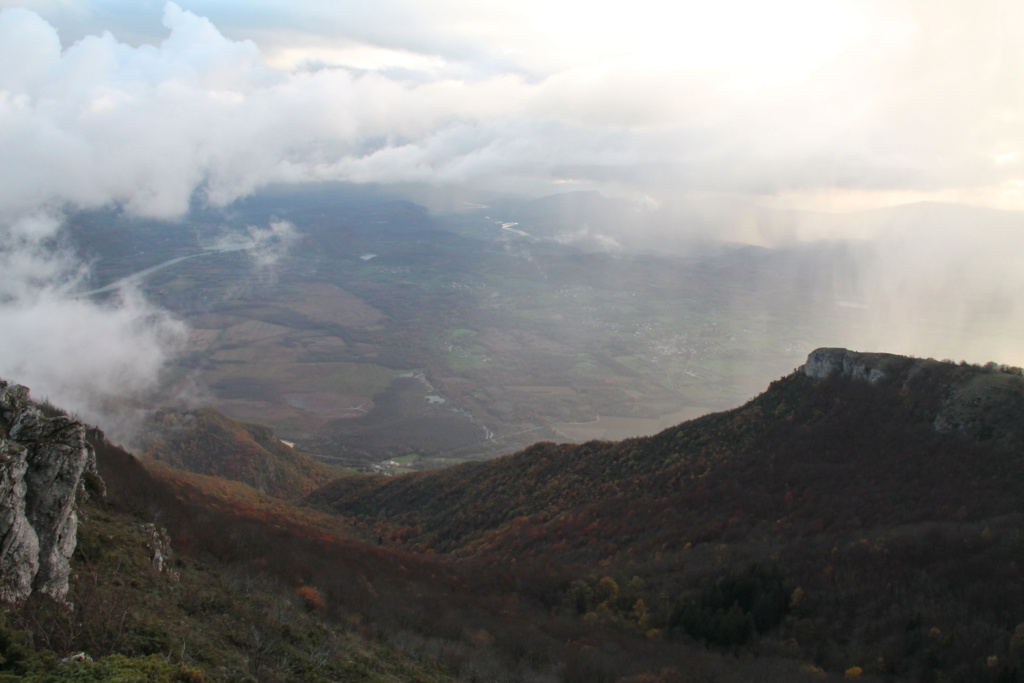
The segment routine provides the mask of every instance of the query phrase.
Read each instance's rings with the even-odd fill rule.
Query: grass
[[[5,607],[0,620],[0,682],[60,683],[99,681],[170,683],[208,683],[250,680],[281,681],[377,681],[384,683],[413,680],[428,682],[450,680],[450,674],[434,663],[414,660],[381,643],[367,638],[343,623],[327,621],[304,600],[301,592],[243,566],[216,568],[171,552],[164,571],[157,570],[150,561],[154,528],[142,519],[101,503],[89,502],[84,506],[73,568],[72,591],[65,606],[37,596],[18,608]],[[61,658],[84,650],[93,660],[57,664]],[[363,623],[363,617],[353,614],[353,624]]]

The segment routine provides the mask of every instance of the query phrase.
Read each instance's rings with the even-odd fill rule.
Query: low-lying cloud
[[[11,8],[0,15],[0,137],[8,156],[0,168],[0,203],[32,207],[55,196],[82,206],[118,201],[139,214],[169,216],[183,213],[198,188],[204,200],[220,206],[271,182],[321,181],[470,183],[502,188],[512,181],[652,194],[665,199],[696,192],[734,193],[755,198],[799,195],[824,188],[833,193],[954,192],[967,199],[1011,203],[1024,166],[1024,138],[1015,122],[1023,112],[1013,93],[1017,36],[1004,27],[1024,12],[938,10],[912,3],[890,8],[868,2],[784,3],[769,16],[754,4],[734,1],[732,10],[712,11],[685,2],[672,14],[613,18],[595,7],[571,22],[565,0],[547,14],[563,20],[547,27],[539,8],[497,6],[477,12],[444,2],[429,14],[450,18],[444,26],[413,5],[395,1],[370,10],[340,9],[319,21],[321,34],[303,13],[264,9],[243,14],[206,6],[238,34],[247,32],[261,40],[227,39],[211,21],[168,2],[163,15],[164,34],[133,46],[108,33],[85,36],[63,49],[56,28],[31,11]],[[299,51],[332,41],[339,46],[420,56],[423,67],[309,65],[288,70],[271,68],[267,59],[288,45]],[[660,25],[676,18],[690,43],[686,50]],[[401,32],[393,29],[395,11],[410,18]],[[761,32],[749,29],[744,18],[766,22]],[[771,29],[782,33],[771,40],[760,34]]]
[[[218,237],[209,247],[216,251],[246,251],[255,265],[262,269],[272,266],[285,256],[299,236],[293,224],[282,220],[272,220],[267,227],[247,226],[244,231],[234,230]]]
[[[690,40],[680,52],[655,4],[619,20],[594,6],[583,16],[563,1],[542,14],[539,2],[461,10],[465,3],[441,3],[431,11],[397,0],[312,21],[298,10],[276,31],[279,9],[254,10],[244,18],[210,4],[231,39],[209,20],[169,2],[163,10],[161,34],[154,34],[145,4],[133,9],[119,27],[127,37],[86,29],[69,30],[63,43],[55,25],[32,10],[16,7],[0,11],[0,246],[5,281],[0,290],[0,373],[82,411],[94,397],[151,387],[182,328],[128,290],[115,302],[99,304],[72,295],[83,276],[82,266],[58,248],[60,216],[69,209],[118,205],[134,215],[172,219],[196,203],[222,207],[269,184],[337,180],[380,183],[419,182],[498,188],[598,188],[662,203],[708,194],[736,204],[707,220],[657,221],[658,230],[682,230],[741,240],[750,229],[770,243],[802,235],[800,228],[736,220],[756,200],[796,206],[810,197],[820,205],[852,197],[927,196],[1024,207],[1024,140],[1019,124],[1022,104],[1014,96],[1022,9],[932,7],[932,3],[782,2],[778,18],[740,1],[712,11],[703,3],[682,3],[675,11]],[[10,2],[86,23],[101,14],[62,5]],[[608,246],[639,241],[627,230],[621,234],[592,232]],[[270,243],[287,246],[288,229],[271,225]],[[277,251],[253,250],[254,257],[272,259]],[[648,29],[658,45],[643,45]]]
[[[0,257],[0,325],[0,377],[29,386],[37,398],[46,398],[92,422],[116,429],[113,417],[131,410],[131,398],[152,390],[170,351],[183,339],[185,327],[144,300],[138,293],[128,287],[103,304],[77,295],[88,273],[75,257],[58,245],[59,220],[49,215],[33,215],[8,224]]]

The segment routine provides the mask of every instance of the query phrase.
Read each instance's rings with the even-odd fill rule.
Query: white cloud
[[[136,47],[109,34],[84,38],[60,53],[54,29],[24,9],[5,13],[12,36],[33,36],[7,42],[9,91],[1,107],[7,146],[20,169],[49,169],[4,177],[7,194],[33,206],[48,186],[77,204],[123,201],[138,212],[165,216],[181,211],[195,187],[205,187],[212,202],[225,203],[271,181],[329,177],[359,180],[492,180],[496,185],[507,173],[549,182],[570,166],[581,182],[670,196],[695,189],[770,195],[818,190],[936,192],[975,187],[972,196],[1012,199],[1024,168],[1019,160],[1021,104],[1013,94],[1022,11],[962,5],[790,0],[769,6],[736,0],[726,3],[635,4],[629,11],[569,2],[410,3],[392,0],[374,4],[262,3],[242,10],[222,3],[184,2],[215,21],[167,4],[163,32]],[[138,26],[145,11],[110,2],[92,2],[74,12],[49,9],[49,17],[99,16],[116,7]],[[561,153],[558,163],[533,152],[552,147]],[[270,68],[267,63],[297,67],[298,72]]]
[[[52,240],[61,225],[56,217],[37,213],[7,225],[4,246],[0,253],[0,331],[0,377],[30,386],[37,398],[49,398],[58,405],[81,414],[83,418],[112,428],[113,400],[123,408],[125,400],[153,389],[169,352],[181,339],[185,328],[128,289],[112,302],[101,305],[74,295],[87,271],[72,256],[58,248]]]
[[[250,225],[243,231],[234,231],[221,236],[209,247],[213,250],[228,251],[245,250],[256,265],[262,269],[272,266],[285,256],[292,245],[300,237],[293,224],[287,221],[274,220],[265,228]]]
[[[135,299],[105,308],[66,298],[66,284],[78,277],[78,265],[46,251],[57,225],[51,217],[64,206],[93,207],[116,203],[139,215],[166,217],[182,214],[196,197],[220,206],[270,183],[336,179],[363,182],[414,181],[552,187],[556,181],[666,199],[701,194],[821,206],[840,201],[868,204],[896,196],[965,197],[977,202],[1024,208],[1024,113],[1018,87],[1024,8],[1006,4],[788,0],[770,5],[752,2],[635,3],[629,7],[531,0],[516,2],[265,2],[243,5],[199,0],[165,4],[106,0],[16,2],[1,0],[0,65],[0,206],[8,283],[0,313],[8,359],[0,372],[25,372],[55,387],[73,377],[31,368],[28,358],[33,305],[40,311],[36,326],[70,358],[86,343],[77,334],[82,327],[121,337],[154,352],[125,357],[125,373],[98,362],[109,377],[138,376],[140,387],[153,377],[173,326]]]

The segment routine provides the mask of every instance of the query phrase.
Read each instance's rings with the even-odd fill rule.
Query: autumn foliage
[[[1020,458],[1024,389],[1017,374],[908,359],[898,375],[876,385],[839,378],[817,381],[798,373],[778,380],[763,394],[742,407],[681,425],[649,438],[575,445],[542,443],[501,459],[398,477],[346,476],[315,490],[301,507],[245,484],[141,462],[107,444],[99,443],[100,473],[117,505],[159,518],[177,550],[244,576],[274,577],[305,613],[354,630],[469,680],[526,680],[553,674],[559,681],[838,680],[854,671],[862,680],[1011,681],[1024,672],[1024,538],[1024,462]],[[962,428],[937,430],[935,416],[969,383],[968,399],[984,406],[992,389],[1001,408],[959,411]]]

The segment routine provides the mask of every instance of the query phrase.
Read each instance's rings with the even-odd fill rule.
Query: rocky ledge
[[[807,376],[817,379],[824,379],[836,376],[865,381],[874,384],[890,376],[895,366],[904,366],[912,361],[906,357],[884,353],[861,353],[842,348],[819,348],[810,353],[805,364],[799,369]]]
[[[806,363],[797,370],[810,378],[821,380],[836,378],[867,382],[874,385],[887,384],[899,391],[907,402],[914,405],[917,412],[931,421],[933,428],[941,433],[958,433],[978,441],[994,440],[1019,451],[1024,446],[1024,369],[990,363],[983,366],[928,359],[918,359],[886,353],[861,353],[842,348],[819,348],[810,353]]]
[[[23,600],[36,590],[59,600],[67,596],[71,556],[76,546],[78,521],[75,500],[83,488],[83,474],[95,471],[95,454],[86,441],[86,426],[68,415],[47,415],[30,399],[27,387],[0,380],[0,601],[11,602]]]

